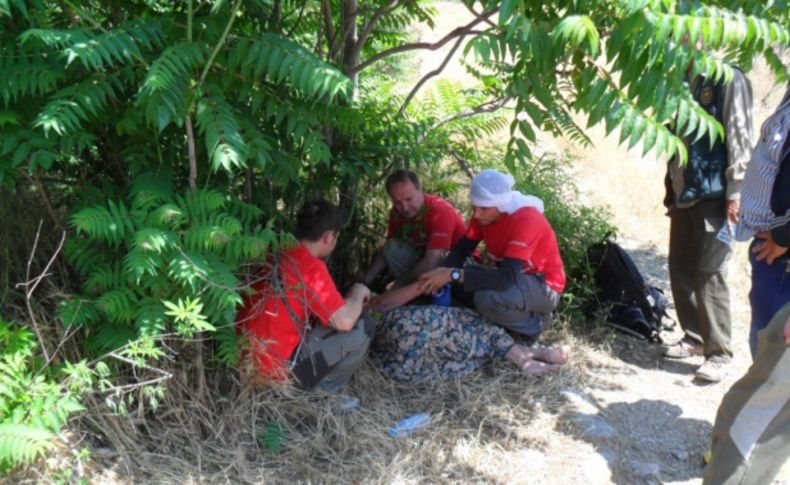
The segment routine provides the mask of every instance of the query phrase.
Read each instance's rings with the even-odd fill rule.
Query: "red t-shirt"
[[[507,257],[524,261],[524,272],[529,274],[542,273],[548,286],[560,293],[564,290],[566,279],[564,268],[555,234],[549,222],[539,211],[532,207],[523,207],[511,215],[505,214],[496,222],[483,226],[473,218],[466,235],[470,239],[485,242],[487,251],[495,261],[500,261]]]
[[[391,208],[388,232],[387,238],[397,237],[413,243],[417,248],[429,250],[438,249],[450,249],[463,235],[466,230],[466,226],[459,212],[448,202],[437,196],[425,194],[423,207],[413,218],[405,218]]]
[[[313,318],[323,325],[328,325],[331,315],[345,304],[345,300],[338,291],[325,263],[320,259],[312,255],[302,243],[298,246],[284,253],[280,259],[279,271],[284,293],[297,320],[293,320],[285,302],[271,286],[271,278],[261,275],[265,280],[253,285],[256,293],[247,298],[237,317],[239,329],[251,339],[253,355],[258,362],[262,373],[281,379],[288,375],[284,364],[291,356],[301,341],[304,323]]]

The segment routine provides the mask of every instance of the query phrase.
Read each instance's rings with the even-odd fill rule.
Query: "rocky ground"
[[[600,359],[606,365],[599,370],[590,369],[590,379],[584,388],[566,390],[569,421],[580,439],[591,443],[611,473],[608,477],[603,473],[588,475],[601,477],[600,483],[699,483],[703,472],[702,455],[709,446],[710,434],[717,407],[724,393],[746,370],[751,362],[748,347],[748,330],[750,315],[748,300],[750,281],[745,244],[737,244],[729,268],[735,356],[727,377],[718,384],[704,384],[693,379],[694,370],[702,363],[702,358],[674,361],[662,358],[660,348],[624,337],[613,340],[609,357]],[[667,270],[668,219],[662,206],[664,164],[650,156],[644,158],[635,150],[629,153],[617,146],[616,133],[608,137],[600,130],[593,133],[595,147],[581,148],[558,140],[546,140],[551,149],[571,151],[578,160],[574,165],[576,180],[589,203],[608,207],[620,231],[618,240],[629,252],[650,283],[663,289],[671,301]],[[756,129],[782,95],[764,66],[760,66],[750,75],[755,91]],[[669,342],[677,341],[683,333],[677,328],[664,334],[664,339]]]

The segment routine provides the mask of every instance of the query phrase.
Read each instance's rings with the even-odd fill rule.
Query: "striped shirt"
[[[786,141],[790,131],[790,90],[789,88],[782,102],[774,113],[762,125],[760,140],[754,150],[751,162],[748,166],[745,176],[742,191],[739,222],[737,226],[735,236],[737,241],[746,241],[755,236],[758,232],[767,231],[782,224],[786,219],[785,215],[777,216],[771,208],[771,196],[774,183],[782,162],[787,153],[783,153],[786,146]]]

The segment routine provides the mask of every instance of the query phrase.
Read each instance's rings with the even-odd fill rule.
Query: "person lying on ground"
[[[262,375],[277,380],[283,380],[293,375],[298,386],[304,389],[319,388],[331,394],[336,394],[360,366],[366,353],[374,331],[373,321],[362,313],[364,304],[370,295],[370,290],[362,284],[354,284],[345,298],[339,293],[324,261],[333,251],[344,223],[342,212],[338,207],[323,199],[318,199],[305,204],[299,212],[295,232],[298,243],[274,258],[271,271],[253,285],[254,293],[247,298],[237,317],[237,323],[240,333],[248,337],[251,344],[250,354]]]
[[[514,332],[524,335],[531,342],[536,341],[542,330],[548,326],[566,283],[564,268],[554,230],[543,214],[543,203],[537,197],[525,195],[512,189],[514,177],[488,168],[475,176],[472,182],[470,196],[473,209],[472,220],[464,237],[454,246],[441,267],[419,276],[420,287],[426,293],[434,293],[450,282],[472,296],[475,309],[488,320]],[[488,253],[495,263],[494,268],[464,262],[480,242],[484,242]]]
[[[457,378],[489,365],[503,358],[516,365],[523,374],[529,376],[557,370],[567,362],[570,355],[570,347],[566,345],[553,348],[534,348],[517,343],[505,329],[488,321],[472,309],[467,308],[433,305],[421,305],[401,306],[423,293],[417,282],[386,293],[372,299],[369,306],[372,311],[382,312],[371,352],[385,374],[396,380],[408,382],[416,382]]]

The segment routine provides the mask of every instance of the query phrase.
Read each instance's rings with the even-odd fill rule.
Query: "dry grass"
[[[118,455],[108,462],[105,449],[94,460],[94,473],[116,470],[115,480],[151,483],[264,483],[306,482],[337,483],[422,483],[493,482],[497,483],[540,482],[530,471],[537,465],[536,458],[555,452],[564,439],[571,448],[573,439],[557,433],[558,412],[562,409],[561,388],[582,386],[591,357],[581,350],[561,373],[527,379],[504,360],[489,369],[469,375],[462,380],[413,385],[397,383],[381,375],[370,360],[354,378],[348,391],[362,398],[363,408],[350,416],[333,413],[329,400],[317,394],[304,394],[286,386],[271,386],[257,390],[243,387],[234,376],[215,374],[209,381],[209,389],[204,397],[195,396],[185,368],[170,382],[166,401],[161,412],[140,415],[135,411],[125,418],[108,415],[104,406],[96,405],[85,422],[101,432]],[[395,422],[416,412],[429,412],[433,419],[429,426],[410,437],[392,438],[386,433]],[[278,453],[265,443],[271,423],[279,423],[284,433]],[[554,336],[572,342],[568,334]],[[103,480],[96,473],[91,480]]]
[[[174,370],[165,401],[157,412],[136,407],[123,417],[110,414],[103,403],[95,401],[75,432],[64,434],[64,448],[41,466],[12,477],[16,483],[83,478],[93,483],[447,483],[470,482],[501,483],[552,483],[551,473],[535,474],[551,467],[552,458],[578,452],[581,445],[561,426],[563,406],[562,389],[584,387],[588,367],[602,367],[595,350],[582,346],[563,329],[549,336],[572,344],[577,350],[564,370],[547,376],[526,378],[505,360],[459,380],[414,385],[398,383],[382,375],[370,359],[354,377],[347,391],[361,397],[364,406],[351,416],[333,412],[330,399],[314,393],[305,394],[282,384],[256,389],[242,385],[236,373],[215,372],[209,376],[205,395],[197,396],[189,368]],[[387,432],[396,421],[418,412],[429,412],[433,419],[429,426],[411,436],[392,438]],[[278,451],[271,436],[273,423],[278,423],[283,432]],[[75,460],[75,452],[86,445],[92,450],[89,460]],[[564,475],[581,477],[581,471]]]

